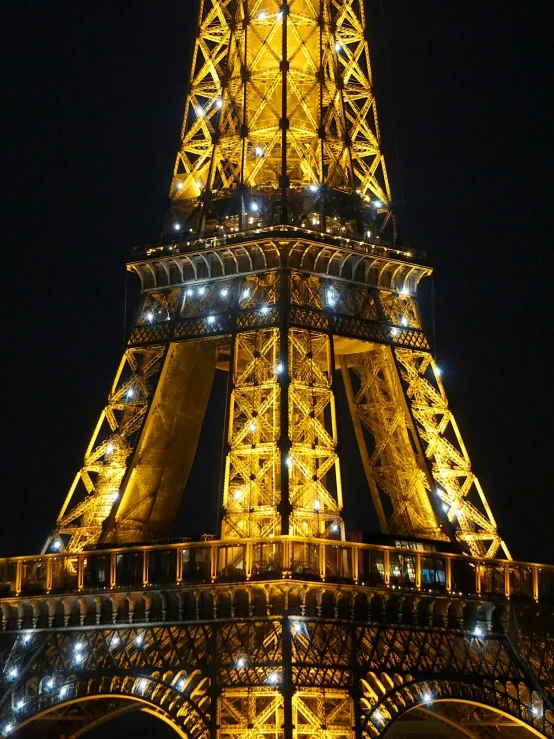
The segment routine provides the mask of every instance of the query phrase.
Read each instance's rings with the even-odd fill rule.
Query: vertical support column
[[[452,561],[451,557],[446,557],[445,562],[445,584],[446,592],[449,593],[452,591]]]
[[[356,626],[352,624],[350,632],[350,642],[352,678],[352,682],[351,695],[354,707],[354,722],[353,731],[356,739],[362,739],[363,733],[363,716],[361,706],[362,693],[360,686],[360,669],[357,660],[358,648],[356,634]]]
[[[149,550],[144,550],[143,555],[143,573],[142,577],[143,581],[143,587],[147,587],[149,582]]]
[[[282,149],[281,160],[281,174],[280,178],[281,198],[281,212],[280,216],[281,224],[286,225],[288,222],[288,204],[287,206],[288,192],[287,155],[287,134],[289,126],[287,98],[288,92],[288,73],[289,69],[288,56],[288,19],[289,9],[288,0],[283,0],[281,8],[282,38],[281,70],[282,80],[282,106],[280,123],[281,133],[281,145]]]
[[[290,288],[289,282],[290,278],[289,272],[283,270],[280,274],[280,325],[279,360],[280,370],[278,374],[280,389],[280,433],[279,444],[281,471],[281,493],[278,508],[281,518],[281,535],[290,535],[290,517],[292,510],[290,499],[290,477],[289,458],[291,447],[291,441],[289,431],[289,389],[291,380],[290,376],[289,355],[289,306],[290,298],[289,294]]]
[[[294,693],[294,689],[292,675],[292,633],[290,619],[288,609],[283,614],[282,629],[282,649],[283,679],[282,693],[283,697],[283,727],[284,739],[293,739],[294,730],[292,706],[292,698]]]
[[[231,338],[231,345],[229,359],[229,364],[226,393],[226,399],[224,425],[223,432],[221,462],[220,487],[217,511],[216,531],[221,539],[222,535],[222,521],[225,510],[226,502],[225,496],[228,489],[229,461],[229,455],[231,447],[229,440],[229,430],[232,417],[232,411],[235,367],[236,357],[235,358],[236,346],[236,331],[234,331]],[[236,310],[233,319],[234,324],[236,321]]]

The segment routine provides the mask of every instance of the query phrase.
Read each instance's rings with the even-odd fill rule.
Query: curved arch
[[[82,732],[133,709],[119,705],[126,702],[139,704],[136,710],[140,710],[150,714],[163,721],[172,728],[180,739],[209,739],[209,729],[203,714],[190,698],[169,685],[151,677],[130,676],[119,683],[119,688],[106,691],[101,688],[100,692],[89,693],[93,680],[79,680],[63,685],[73,693],[67,700],[56,700],[55,693],[41,693],[25,704],[30,707],[30,712],[19,721],[14,716],[8,732],[14,732],[54,712],[62,712],[75,705],[88,702],[98,702],[117,699],[118,703],[115,710],[101,716],[86,725]],[[144,679],[148,681],[148,688],[143,688],[140,683]],[[151,698],[144,697],[147,690]],[[102,676],[98,681],[103,682]]]
[[[541,739],[554,736],[554,723],[542,712],[538,715],[533,712],[532,707],[506,690],[500,690],[495,685],[484,683],[480,685],[461,681],[445,681],[429,680],[406,683],[383,695],[380,700],[373,704],[362,721],[362,734],[366,737],[382,736],[393,724],[410,711],[423,707],[430,702],[434,704],[445,703],[461,703],[479,706],[499,715],[509,718]],[[426,695],[431,696],[431,701],[426,701]]]

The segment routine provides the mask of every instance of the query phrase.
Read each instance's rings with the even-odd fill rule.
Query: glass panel
[[[244,545],[222,545],[218,547],[218,576],[222,579],[242,579],[244,576],[245,560],[245,549]]]
[[[326,545],[325,550],[326,578],[331,580],[336,579],[352,579],[352,553],[351,548],[338,545]]]
[[[313,544],[294,542],[292,544],[292,572],[297,575],[317,578],[320,576],[319,561],[319,545]]]
[[[378,585],[384,583],[384,552],[381,550],[367,549],[358,549],[358,556],[359,578],[362,585]]]
[[[253,544],[253,558],[252,577],[281,577],[282,573],[282,542],[274,542],[272,543],[257,543]]]
[[[528,598],[533,598],[533,586],[532,571],[530,568],[522,567],[509,567],[510,591],[511,596],[516,596]]]
[[[148,581],[151,585],[175,583],[177,578],[177,549],[171,549],[169,550],[152,550],[148,552]]]
[[[182,550],[182,556],[183,580],[188,580],[205,582],[210,580],[211,576],[211,556],[210,558],[211,547],[195,547]]]
[[[554,602],[554,569],[549,569],[541,568],[538,573],[539,589],[539,602]]]
[[[42,559],[35,559],[22,562],[22,575],[21,590],[22,594],[30,595],[35,594],[40,594],[46,592],[46,560]]]
[[[17,562],[4,559],[0,561],[0,596],[7,596],[15,594]]]
[[[400,586],[415,585],[415,555],[408,555],[398,554],[395,552],[390,552],[390,580],[391,584],[395,584]]]
[[[128,552],[116,555],[116,580],[117,586],[143,585],[143,569],[144,555],[142,551],[140,552]]]
[[[451,569],[452,589],[453,593],[474,594],[476,591],[476,562],[468,561],[464,558],[451,558]]]
[[[446,583],[445,568],[443,559],[439,557],[421,556],[421,584],[422,588],[437,590],[444,590]]]
[[[84,581],[85,587],[89,588],[98,587],[109,587],[110,583],[110,565],[111,555],[90,555],[87,559],[87,563],[85,571]]]
[[[69,557],[61,556],[51,559],[52,573],[52,592],[66,592],[77,589],[78,585],[78,559],[75,557]]]

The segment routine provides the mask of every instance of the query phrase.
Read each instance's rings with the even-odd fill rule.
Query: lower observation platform
[[[554,604],[554,566],[503,560],[481,559],[463,555],[434,551],[431,544],[418,549],[321,539],[282,536],[272,538],[156,544],[91,550],[78,553],[56,553],[0,559],[0,595],[4,618],[20,599],[35,596],[103,591],[108,592],[133,588],[177,588],[183,586],[203,587],[219,583],[244,583],[260,581],[304,581],[308,584],[339,584],[352,587],[367,587],[469,598],[517,599]]]
[[[554,613],[554,567],[503,560],[490,560],[435,551],[433,544],[411,543],[419,549],[333,540],[282,536],[273,538],[156,544],[0,559],[0,736],[52,738],[61,721],[66,734],[77,737],[86,729],[131,711],[146,711],[171,725],[181,739],[235,739],[240,735],[266,739],[369,739],[382,736],[399,737],[407,727],[414,739],[461,726],[461,736],[485,736],[467,728],[478,720],[508,739],[537,735],[554,738],[554,638],[550,636]]]

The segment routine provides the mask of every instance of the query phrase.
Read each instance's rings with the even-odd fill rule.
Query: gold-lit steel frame
[[[75,480],[88,482],[87,493],[69,508],[74,486],[60,516],[58,533],[70,535],[69,550],[78,551],[84,544],[96,542],[122,484],[132,449],[131,441],[145,416],[164,355],[173,342],[222,338],[225,349],[219,366],[231,371],[221,536],[227,538],[291,535],[324,537],[331,533],[345,535],[341,519],[342,498],[334,383],[337,369],[342,376],[370,493],[383,532],[408,536],[458,541],[469,554],[492,558],[501,550],[509,557],[481,487],[471,468],[469,457],[452,414],[421,323],[414,294],[408,289],[393,290],[371,284],[384,278],[391,283],[397,273],[410,286],[410,265],[383,262],[379,272],[360,255],[351,268],[352,276],[366,278],[370,284],[327,276],[334,262],[320,262],[321,247],[307,247],[299,267],[325,268],[325,274],[282,269],[265,270],[255,250],[245,259],[245,248],[238,246],[222,253],[219,263],[232,256],[235,270],[243,265],[251,271],[232,276],[190,281],[144,292],[143,301],[127,354],[148,376],[140,382],[120,368],[110,402],[123,413],[122,430],[113,423],[105,436],[102,421],[116,418],[109,406],[97,427],[84,467]],[[266,255],[279,265],[281,250],[298,241],[276,243]],[[171,257],[165,265],[165,275],[178,277]],[[142,388],[130,404],[128,394],[133,387]],[[209,250],[202,255],[205,265],[211,258]],[[97,517],[81,517],[85,508]],[[257,259],[262,269],[252,271]],[[413,275],[424,273],[415,265]]]
[[[170,195],[175,210],[219,191],[228,191],[236,187],[266,187],[283,190],[318,185],[359,196],[367,202],[373,197],[376,210],[384,215],[383,228],[390,217],[391,194],[381,144],[366,35],[364,5],[358,0],[247,0],[202,0],[192,64],[190,88],[186,103],[181,146],[176,162]]]
[[[232,372],[233,379],[228,440],[230,450],[227,456],[223,503],[225,513],[222,525],[221,538],[241,538],[255,536],[276,536],[285,533],[296,536],[323,536],[344,531],[340,515],[342,500],[339,463],[336,451],[337,428],[333,394],[331,388],[331,359],[329,338],[323,334],[296,329],[288,333],[288,361],[282,362],[278,328],[238,334],[236,338]],[[283,474],[287,475],[289,496],[285,503],[290,511],[284,522],[282,511]],[[282,392],[288,393],[288,426],[282,427]],[[333,479],[334,494],[330,492],[327,480],[329,474]],[[282,451],[285,439],[289,442],[287,452]]]
[[[127,467],[129,455],[133,452],[143,423],[147,413],[166,350],[162,345],[153,347],[128,348],[121,359],[107,403],[98,420],[85,453],[83,467],[77,472],[57,519],[55,532],[46,543],[47,548],[55,537],[60,537],[59,545],[70,551],[81,551],[85,546],[97,543],[102,532],[102,527],[120,496],[120,490]]]

